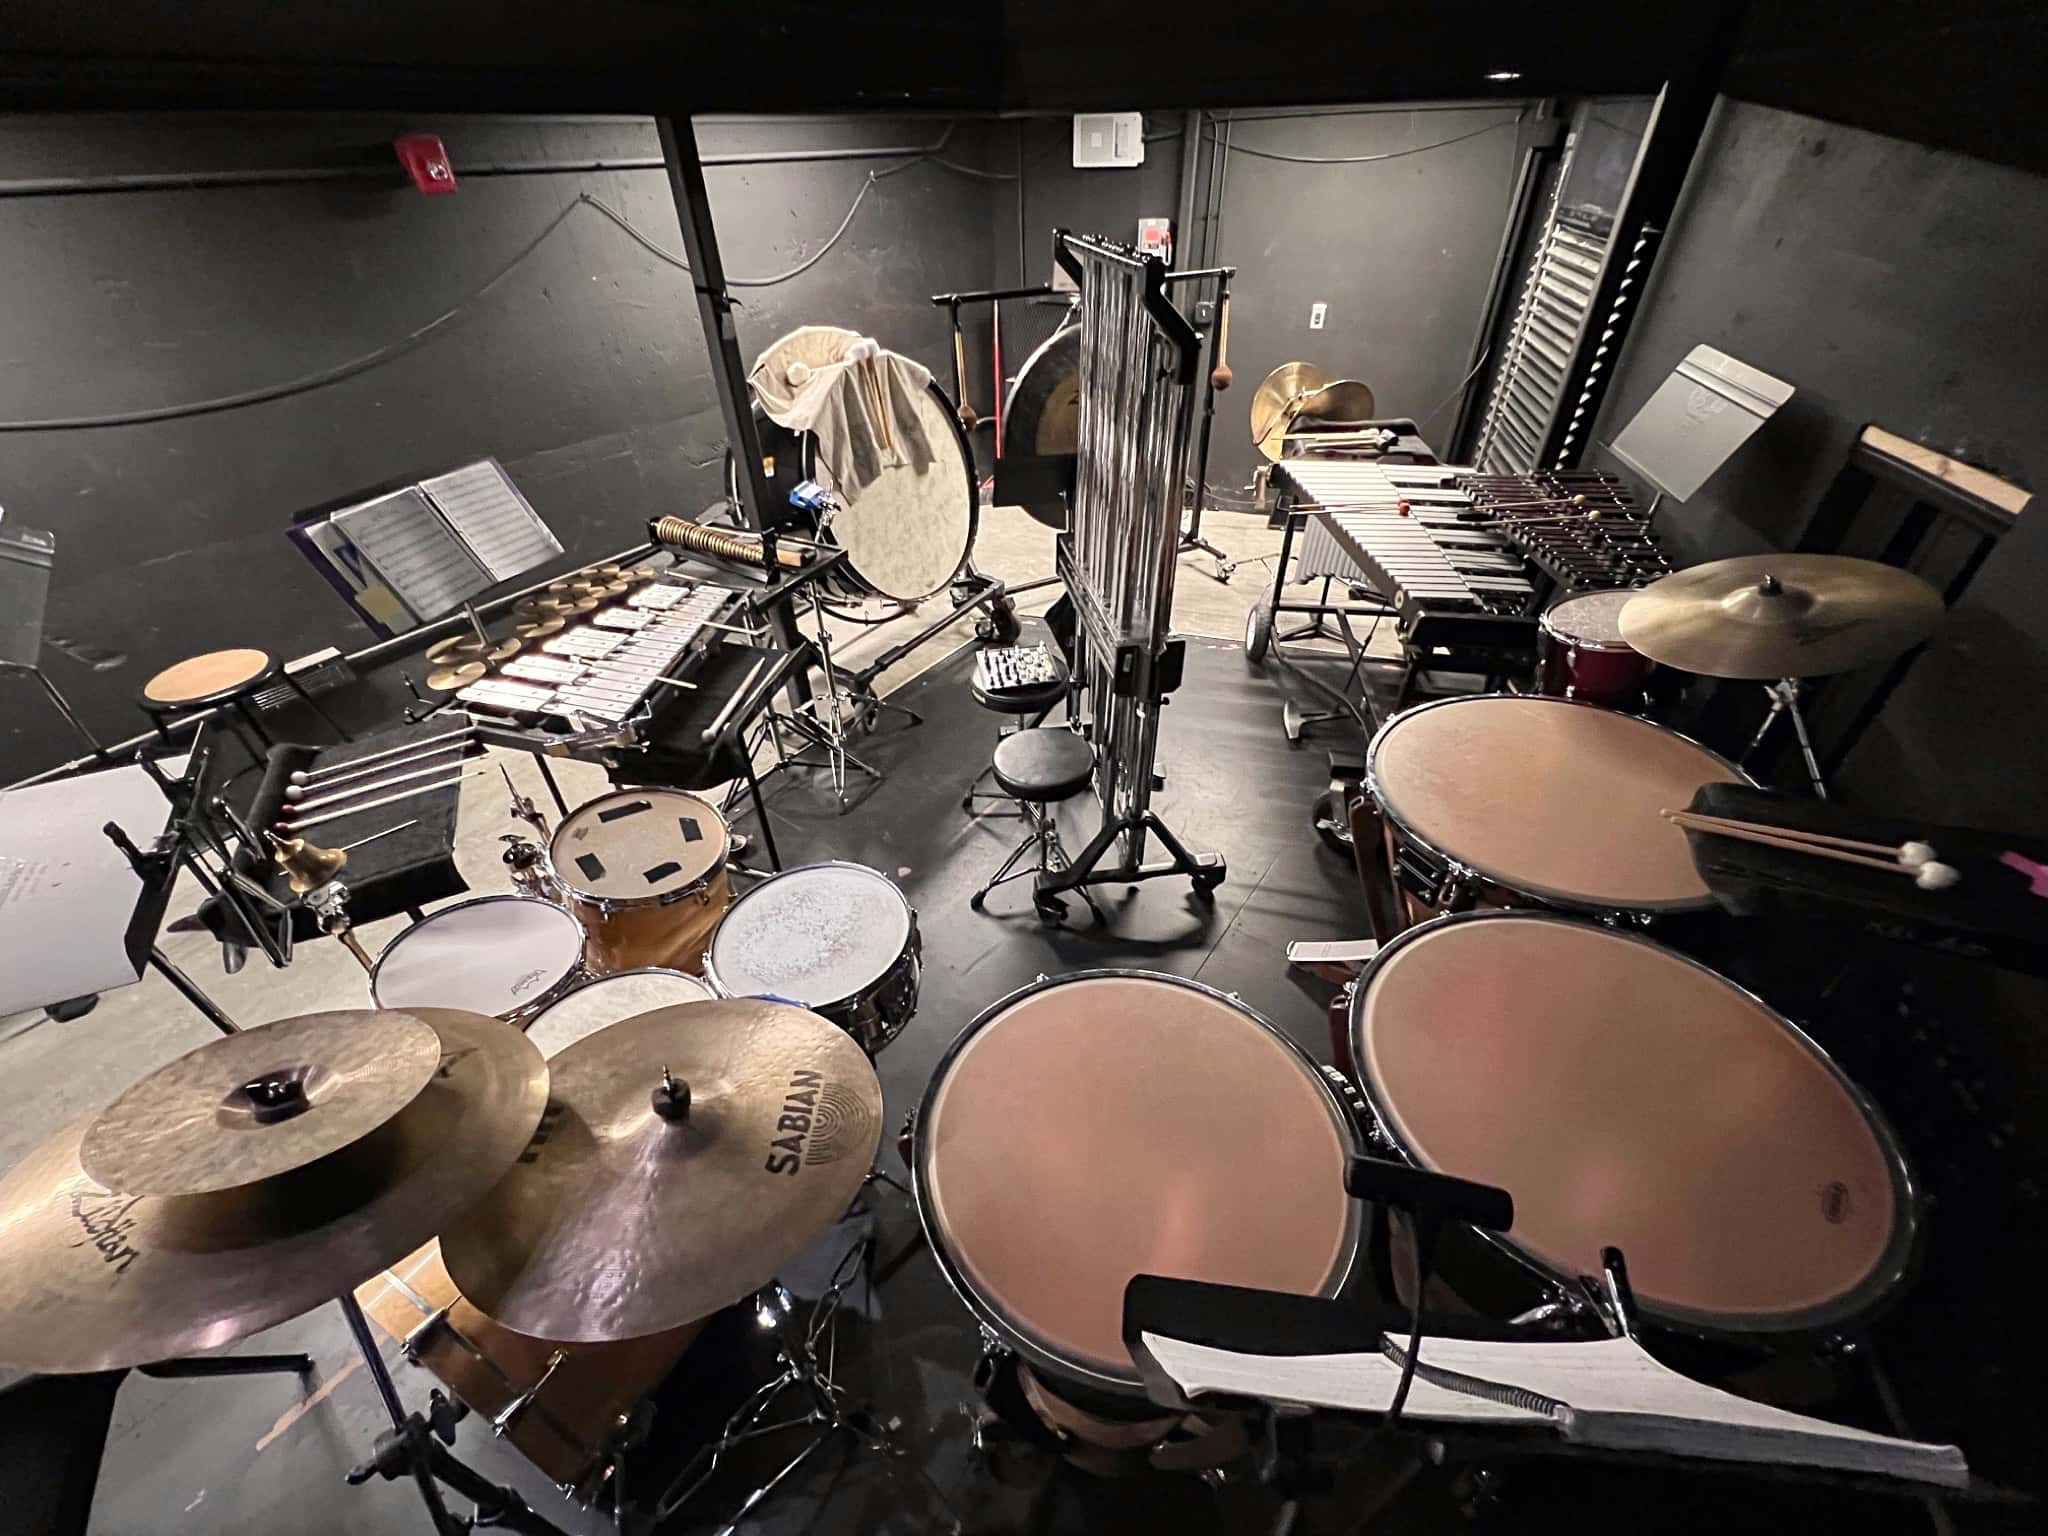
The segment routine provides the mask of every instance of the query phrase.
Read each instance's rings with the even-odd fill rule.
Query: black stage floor
[[[771,781],[771,813],[786,864],[845,857],[891,873],[917,908],[925,949],[918,1015],[878,1060],[887,1103],[882,1167],[902,1175],[893,1140],[945,1047],[979,1011],[1034,978],[1100,967],[1164,970],[1234,993],[1325,1060],[1328,986],[1287,969],[1288,940],[1357,937],[1364,923],[1351,866],[1320,843],[1309,808],[1328,780],[1325,746],[1286,744],[1275,680],[1249,671],[1237,646],[1190,641],[1186,683],[1165,711],[1159,760],[1168,781],[1155,806],[1189,846],[1223,853],[1230,873],[1210,904],[1194,899],[1184,878],[1100,889],[1112,925],[1096,931],[1077,901],[1065,929],[1044,928],[1031,910],[1028,880],[1002,887],[979,914],[967,898],[1021,835],[1015,819],[970,820],[958,810],[960,792],[987,762],[1000,720],[972,703],[969,651],[951,657],[895,696],[926,716],[920,728],[891,715],[857,749],[887,773],[841,817],[820,774],[794,771]],[[1184,1473],[1101,1479],[1014,1445],[984,1456],[971,1448],[977,1328],[919,1243],[917,1216],[900,1194],[872,1191],[883,1285],[839,1332],[839,1373],[908,1451],[893,1472],[837,1443],[811,1459],[747,1519],[750,1532],[940,1532],[949,1519],[913,1473],[922,1471],[970,1532],[1262,1531],[1271,1528],[1278,1501],[1241,1477],[1218,1485]],[[425,1528],[417,1496],[400,1484],[345,1490],[339,1476],[382,1428],[376,1404],[331,1307],[241,1347],[311,1349],[332,1392],[304,1424],[290,1384],[265,1380],[170,1383],[131,1377],[120,1397],[93,1529],[101,1533],[412,1532]],[[664,1390],[652,1442],[635,1468],[635,1491],[652,1493],[772,1363],[749,1315],[721,1317]],[[1643,1476],[1602,1480],[1596,1506],[1634,1528],[1725,1530],[1729,1506],[1689,1485]],[[665,1531],[717,1530],[746,1493],[803,1446],[795,1429],[736,1451]],[[489,1476],[513,1483],[548,1517],[579,1533],[612,1527],[565,1503],[537,1472],[472,1418],[457,1448]],[[1433,1470],[1395,1483],[1381,1530],[1453,1530],[1484,1492]],[[1348,1529],[1388,1490],[1386,1453],[1362,1444],[1359,1464],[1315,1529]],[[1518,1526],[1590,1514],[1587,1482],[1522,1478]],[[1096,821],[1092,799],[1080,797],[1062,819],[1074,847]],[[1042,1212],[1045,1263],[1061,1262],[1060,1213]],[[423,1401],[431,1379],[401,1363],[394,1368],[408,1402]],[[1825,1504],[1773,1499],[1771,1522],[1815,1515]],[[1016,1157],[1034,1155],[1033,1127],[1016,1126]],[[1909,1500],[1886,1507],[1924,1520]]]

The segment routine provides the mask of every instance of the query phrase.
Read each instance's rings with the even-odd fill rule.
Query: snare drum
[[[872,1055],[893,1039],[916,1012],[921,972],[921,940],[914,911],[895,882],[871,868],[843,861],[827,861],[789,869],[762,882],[735,901],[714,933],[703,961],[704,974],[720,997],[766,995],[789,1001],[833,1020]]]
[[[1599,1274],[1603,1245],[1622,1249],[1640,1313],[1661,1327],[1708,1337],[1779,1335],[1838,1327],[1867,1314],[1899,1286],[1910,1268],[1917,1224],[1912,1182],[1899,1147],[1872,1106],[1817,1045],[1765,1004],[1699,963],[1630,932],[1544,913],[1469,913],[1415,927],[1381,950],[1356,984],[1350,1011],[1351,1056],[1382,1141],[1417,1166],[1505,1187],[1515,1199],[1515,1225],[1495,1242],[1564,1296],[1575,1277]]]
[[[920,1217],[941,1270],[999,1353],[1021,1362],[1025,1396],[1040,1420],[1061,1435],[1114,1447],[1113,1424],[1152,1425],[1151,1444],[1165,1430],[1122,1341],[1123,1290],[1134,1274],[1150,1273],[1330,1297],[1345,1289],[1359,1248],[1361,1215],[1343,1187],[1347,1162],[1360,1148],[1351,1120],[1315,1063],[1267,1021],[1229,996],[1181,977],[1106,969],[1039,981],[998,1001],[973,1021],[942,1057],[912,1123],[909,1154]]]
[[[726,866],[731,839],[725,819],[707,799],[676,789],[648,788],[619,791],[584,804],[562,821],[549,842],[553,873],[587,934],[588,967],[599,974],[653,966],[699,972],[706,940],[732,898]]]
[[[1713,903],[1684,833],[1660,815],[1667,808],[1685,808],[1703,783],[1752,783],[1738,767],[1682,735],[1643,719],[1564,699],[1493,694],[1440,700],[1395,714],[1374,736],[1367,749],[1366,787],[1380,817],[1385,870],[1408,903],[1408,919],[1469,906],[1543,905],[1602,916],[1645,916],[1706,909]]]
[[[545,1057],[550,1057],[583,1038],[611,1024],[663,1007],[714,999],[712,989],[695,977],[678,971],[656,968],[644,968],[601,975],[572,991],[533,1016],[525,1031]]]
[[[1586,702],[1638,714],[1649,706],[1648,685],[1657,665],[1622,639],[1619,618],[1622,607],[1639,594],[1638,588],[1591,591],[1571,596],[1551,605],[1538,622],[1538,681],[1541,694]]]
[[[474,899],[438,910],[400,933],[383,949],[369,978],[372,1004],[379,1008],[454,1008],[520,1023],[585,980],[583,931],[574,917],[560,906],[528,896],[504,895]]]

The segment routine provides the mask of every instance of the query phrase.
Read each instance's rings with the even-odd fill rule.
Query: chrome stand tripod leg
[[[225,1036],[239,1033],[239,1027],[224,1011],[157,947],[152,946],[149,955],[149,963],[156,969],[217,1029]]]
[[[1783,685],[1786,691],[1787,707],[1793,724],[1801,754],[1812,786],[1818,799],[1828,800],[1828,793],[1797,697],[1798,685],[1796,680],[1787,680]]]
[[[720,1528],[719,1536],[733,1536],[745,1523],[747,1516],[760,1504],[789,1476],[829,1443],[837,1432],[837,1426],[829,1426],[765,1483],[748,1494],[729,1522]]]

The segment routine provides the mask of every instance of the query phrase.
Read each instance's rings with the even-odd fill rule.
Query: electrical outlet
[[[1310,330],[1320,330],[1324,328],[1328,305],[1324,302],[1317,302],[1312,304],[1309,323]]]
[[[1199,325],[1205,325],[1211,322],[1214,316],[1215,306],[1215,301],[1207,299],[1197,301],[1194,312],[1194,322]]]

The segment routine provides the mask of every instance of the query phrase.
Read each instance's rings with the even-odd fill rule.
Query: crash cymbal
[[[211,1041],[141,1079],[91,1121],[79,1146],[80,1167],[98,1184],[128,1195],[196,1195],[250,1185],[305,1166],[358,1141],[395,1116],[423,1090],[440,1058],[440,1041],[429,1024],[405,1012],[352,1010],[291,1017]]]
[[[1330,374],[1314,364],[1298,360],[1281,364],[1270,372],[1253,393],[1249,412],[1253,440],[1270,460],[1279,458],[1278,434],[1285,431],[1284,421],[1291,415],[1288,404],[1313,394],[1332,382]],[[1273,445],[1269,452],[1267,444],[1270,437]]]
[[[674,1005],[632,1017],[578,1040],[551,1058],[548,1132],[481,1202],[441,1234],[444,1261],[459,1290],[480,1310],[515,1331],[569,1343],[627,1340],[706,1316],[756,1290],[841,1216],[863,1181],[879,1139],[883,1097],[871,1063],[844,1030],[805,1010],[753,998]],[[661,1117],[651,1101],[665,1070],[687,1093],[687,1111],[680,1124]]]
[[[484,1016],[439,1009],[413,1009],[441,1041],[439,1069],[411,1104],[369,1138],[319,1164],[243,1190],[171,1199],[108,1193],[81,1171],[78,1149],[89,1119],[76,1120],[0,1178],[6,1261],[0,1265],[0,1363],[28,1371],[64,1373],[116,1369],[220,1346],[308,1311],[412,1252],[489,1188],[528,1146],[545,1107],[547,1070],[538,1050],[512,1026]]]
[[[1700,565],[1662,577],[1624,605],[1619,616],[1622,635],[1633,648],[1659,663],[1706,676],[1761,680],[1810,677],[1840,672],[1893,657],[1928,637],[1945,611],[1939,593],[1919,576],[1878,562],[1825,554],[1780,554],[1732,558]]]
[[[566,620],[558,616],[523,618],[515,621],[513,633],[521,639],[545,638],[560,631],[566,626]]]
[[[467,686],[481,679],[487,670],[483,663],[473,661],[456,665],[440,667],[428,673],[424,684],[430,689],[443,692],[451,692]]]
[[[436,666],[474,661],[499,662],[517,654],[521,647],[515,638],[486,645],[473,635],[462,635],[449,638],[429,647],[425,655],[429,664]]]

